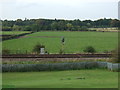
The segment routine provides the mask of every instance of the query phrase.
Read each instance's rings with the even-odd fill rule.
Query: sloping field
[[[96,50],[98,52],[110,51],[116,48],[118,43],[118,33],[116,32],[73,32],[65,31],[67,32],[61,31],[63,32],[56,32],[53,31],[49,32],[39,32],[27,35],[21,38],[17,39],[10,40],[4,41],[3,40],[2,46],[3,44],[3,49],[16,50],[20,50],[22,51],[27,50],[27,52],[31,53],[34,46],[38,43],[44,44],[46,46],[46,50],[50,53],[59,53],[59,52],[61,48],[61,37],[64,36],[65,38],[65,42],[64,49],[65,53],[79,53],[83,52],[83,49],[87,46],[93,46]]]

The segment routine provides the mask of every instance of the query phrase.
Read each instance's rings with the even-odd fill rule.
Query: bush
[[[49,52],[47,51],[45,51],[45,54],[49,54]]]
[[[6,49],[3,49],[2,52],[2,54],[10,54],[10,50]]]
[[[92,46],[88,46],[82,51],[89,53],[95,53],[96,51]]]
[[[116,63],[120,63],[120,47],[112,51],[112,58],[110,62]]]
[[[88,28],[86,26],[82,26],[80,29],[80,31],[88,31]]]
[[[106,54],[111,52],[107,51],[109,50],[104,50],[104,54],[105,52]]]
[[[40,53],[40,49],[43,48],[45,48],[45,46],[41,44],[39,44],[39,43],[35,45],[33,49],[33,53],[34,52],[38,54]]]
[[[59,54],[64,54],[64,51],[61,49],[60,48]]]

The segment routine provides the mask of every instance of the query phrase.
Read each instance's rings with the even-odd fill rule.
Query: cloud
[[[41,17],[50,18],[65,18],[69,19],[80,18],[80,19],[89,18],[91,19],[103,17],[115,17],[116,19],[117,11],[117,2],[120,0],[0,0],[0,3],[2,3],[2,16],[3,20],[5,18],[11,19],[20,18],[26,18],[24,17],[31,18],[37,18]]]
[[[32,4],[49,5],[56,5],[69,6],[73,7],[82,6],[84,3],[84,5],[90,3],[103,3],[110,2],[108,3],[112,2],[116,2],[116,3],[120,0],[0,0],[0,3],[4,4],[2,5],[7,4],[13,4],[13,3],[17,5],[18,7],[22,6],[20,7],[30,6]]]
[[[2,4],[9,3],[16,3],[17,0],[0,0],[1,5]]]
[[[120,0],[16,0],[18,5],[27,5],[32,3],[36,4],[34,3],[38,4],[43,5],[57,5],[70,6],[74,6],[72,7],[77,6],[75,7],[79,6],[82,6],[84,3],[84,5],[90,3],[105,3],[116,2],[116,3]]]
[[[67,3],[65,4],[69,3],[67,4],[72,3],[74,4],[75,3],[79,3],[92,2],[118,2],[120,0],[17,0],[18,2],[31,3],[36,3],[34,2],[39,3]]]

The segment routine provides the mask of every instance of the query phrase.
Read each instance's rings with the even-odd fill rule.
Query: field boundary
[[[107,69],[113,71],[119,71],[120,69],[120,67],[117,66],[120,65],[120,64],[116,64],[107,62],[102,62],[96,61],[98,62],[76,62],[72,63],[74,62],[70,63],[57,63],[41,64],[3,64],[2,67],[2,72],[25,72],[40,71],[55,71],[70,70],[74,70],[89,69]]]
[[[16,39],[26,35],[34,33],[35,32],[31,32],[29,33],[25,33],[17,35],[7,35],[6,36],[10,36],[6,38],[2,38],[2,41],[14,39]],[[2,36],[2,37],[5,36],[6,35],[3,35]]]

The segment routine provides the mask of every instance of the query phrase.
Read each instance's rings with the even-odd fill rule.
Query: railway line
[[[111,54],[39,54],[41,55],[35,54],[12,54],[10,55],[2,55],[1,58],[109,58],[113,55]]]

